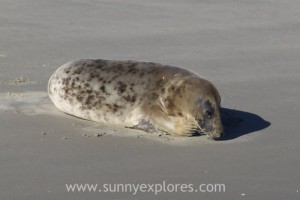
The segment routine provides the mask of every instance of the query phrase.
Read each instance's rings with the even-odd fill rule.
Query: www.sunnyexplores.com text
[[[152,193],[156,195],[160,193],[167,193],[167,192],[171,193],[175,192],[190,193],[196,192],[205,193],[220,193],[225,192],[226,188],[225,184],[202,184],[196,185],[192,184],[178,183],[175,184],[171,183],[166,183],[166,180],[161,183],[156,183],[152,184],[144,183],[117,183],[95,184],[80,184],[76,183],[72,184],[65,184],[67,192],[87,192],[110,193],[130,193],[134,195],[141,193]]]

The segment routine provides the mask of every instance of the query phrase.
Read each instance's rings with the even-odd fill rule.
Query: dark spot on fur
[[[93,95],[89,95],[86,99],[85,103],[86,105],[90,105],[91,101],[95,98],[94,97]]]
[[[136,101],[137,95],[135,93],[135,95],[131,97],[131,103],[135,103]]]
[[[71,79],[69,76],[68,78],[64,78],[62,79],[62,83],[63,85],[67,85],[68,86]]]
[[[118,81],[116,87],[115,88],[118,92],[118,94],[123,94],[126,90],[127,86],[124,82],[120,81]]]
[[[79,93],[79,94],[84,95],[86,92],[83,90],[82,89]]]
[[[128,73],[135,74],[139,71],[136,67],[137,64],[135,63],[133,63],[129,65],[128,68]]]
[[[73,74],[79,74],[85,69],[82,67],[77,68],[76,70],[74,70]]]
[[[131,92],[135,92],[134,89],[135,84],[133,83],[131,83],[130,86],[130,90]]]
[[[125,100],[131,103],[135,103],[136,101],[137,94],[136,96],[136,94],[132,96],[129,95],[125,96],[122,97],[125,99]]]
[[[90,74],[90,79],[93,79],[97,76],[93,73]]]
[[[103,93],[106,95],[112,95],[110,93],[106,91],[106,88],[103,84],[100,88],[100,89],[102,92]]]
[[[114,113],[118,111],[118,110],[122,107],[116,104],[113,104],[112,109],[112,110]]]
[[[95,109],[100,109],[102,107],[103,103],[104,100],[105,102],[105,98],[102,96],[95,95],[97,96],[95,97],[93,102],[92,105]]]
[[[114,76],[110,81],[107,82],[110,83],[115,80],[115,79],[119,77],[119,75]]]
[[[83,98],[83,96],[77,95],[73,93],[72,96],[77,96],[76,97],[76,100],[80,102],[82,102]],[[73,95],[73,94],[74,94],[75,95]]]
[[[110,104],[106,104],[104,105],[110,109],[112,109],[112,106]]]
[[[100,88],[103,93],[106,93],[105,88],[105,86],[103,84]]]

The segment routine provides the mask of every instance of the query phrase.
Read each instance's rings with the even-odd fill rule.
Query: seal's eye
[[[211,118],[213,114],[213,110],[214,111],[212,106],[210,102],[207,100],[203,103],[204,112],[205,110],[205,115],[209,118]]]
[[[212,112],[210,111],[206,111],[206,115],[210,118],[212,117]]]

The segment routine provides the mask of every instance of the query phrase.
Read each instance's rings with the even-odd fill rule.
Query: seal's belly
[[[51,77],[49,81],[48,88],[49,97],[54,102],[55,106],[64,112],[77,117],[98,122],[128,126],[135,126],[142,120],[146,118],[142,112],[139,106],[145,96],[145,92],[150,90],[151,84],[146,83],[151,80],[151,75],[147,74],[151,68],[143,68],[139,67],[139,63],[133,62],[117,62],[101,60],[81,60],[68,63],[59,68]]]

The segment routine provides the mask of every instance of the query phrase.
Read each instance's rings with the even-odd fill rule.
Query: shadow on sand
[[[225,133],[225,137],[221,140],[231,140],[247,134],[261,130],[266,128],[270,126],[271,124],[270,122],[266,121],[262,118],[259,116],[255,114],[243,111],[235,110],[234,109],[222,108],[222,120],[224,128]]]

